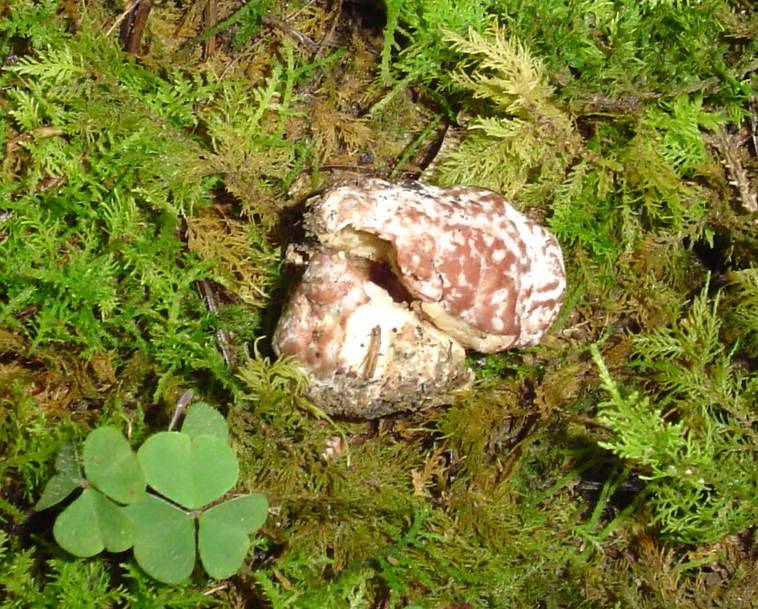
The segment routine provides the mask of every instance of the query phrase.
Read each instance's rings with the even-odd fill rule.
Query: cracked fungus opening
[[[552,235],[509,205],[499,193],[468,186],[443,188],[419,184],[396,185],[380,180],[368,180],[335,188],[313,205],[305,220],[308,233],[317,244],[300,283],[294,291],[275,331],[273,343],[278,353],[294,356],[310,374],[309,396],[328,413],[369,419],[402,410],[414,410],[446,401],[451,391],[469,385],[473,376],[465,365],[465,347],[487,353],[537,344],[559,312],[565,288],[565,273],[560,247]]]

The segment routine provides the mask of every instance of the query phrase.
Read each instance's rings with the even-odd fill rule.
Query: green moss
[[[757,380],[732,359],[735,353],[719,339],[721,321],[717,314],[717,302],[709,303],[704,289],[683,318],[668,328],[659,328],[634,340],[632,364],[653,379],[657,405],[652,405],[649,399],[636,393],[623,398],[595,351],[605,389],[610,393],[610,400],[602,404],[598,420],[615,432],[616,436],[601,445],[639,466],[650,483],[652,521],[668,536],[690,543],[712,542],[745,529],[758,518],[758,510],[753,497],[756,484],[754,449],[757,439],[753,430],[746,425],[758,388]]]

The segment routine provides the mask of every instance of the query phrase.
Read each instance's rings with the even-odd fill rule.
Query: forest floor
[[[115,1],[11,0],[0,5],[0,445],[0,609],[59,607],[390,608],[752,608],[758,603],[758,200],[758,14],[749,0],[295,0]],[[553,233],[563,248],[569,286],[560,316],[539,346],[492,355],[468,354],[476,382],[443,406],[366,421],[331,419],[304,397],[304,377],[294,362],[275,358],[269,340],[294,276],[285,261],[285,247],[302,236],[301,216],[309,201],[337,183],[370,177],[444,185],[469,184],[496,190]],[[52,529],[62,506],[35,510],[62,448],[80,445],[97,426],[116,426],[135,447],[165,428],[188,393],[224,414],[239,463],[238,492],[264,493],[270,510],[238,574],[216,581],[199,569],[179,585],[156,582],[124,551],[77,559],[56,545]]]

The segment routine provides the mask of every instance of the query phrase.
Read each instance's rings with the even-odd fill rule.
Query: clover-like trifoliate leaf
[[[53,530],[54,538],[63,549],[78,557],[90,557],[105,549],[112,552],[122,552],[132,546],[134,531],[132,521],[123,513],[122,508],[94,489],[85,489],[80,497],[73,502],[57,517]]]
[[[198,547],[201,561],[206,572],[212,577],[219,579],[229,577],[239,570],[250,548],[250,534],[260,528],[266,520],[268,505],[266,498],[259,494],[238,497],[215,506],[203,512],[199,519]]]
[[[84,471],[87,478],[96,488],[119,503],[130,504],[140,499],[145,491],[145,477],[136,456],[128,442],[119,430],[114,427],[101,427],[92,431],[85,441],[83,449],[83,457]]]
[[[74,448],[71,443],[65,443],[61,449],[56,459],[55,465],[56,473],[47,483],[40,498],[35,506],[37,512],[46,509],[62,501],[84,482],[77,462]]]
[[[226,421],[222,415],[214,408],[203,402],[196,402],[189,407],[181,428],[181,431],[188,434],[193,437],[200,435],[208,435],[216,437],[225,442],[228,442],[228,430]]]
[[[138,457],[146,476],[148,484],[162,495],[188,509],[198,509],[218,498],[233,487],[237,480],[239,469],[236,457],[232,448],[225,442],[216,437],[205,435],[193,437],[183,432],[160,432],[147,439],[138,451]]]
[[[124,512],[133,520],[135,529],[134,542],[134,556],[140,566],[148,575],[161,582],[172,584],[181,582],[191,575],[195,562],[195,520],[191,515],[163,499],[148,493],[140,501],[123,508]]]

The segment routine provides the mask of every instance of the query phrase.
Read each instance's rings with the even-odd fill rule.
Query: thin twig
[[[208,0],[204,9],[205,27],[207,31],[213,32],[218,20],[216,0]],[[203,59],[207,60],[214,54],[216,47],[216,36],[214,33],[210,33],[205,41],[203,48]]]
[[[231,340],[229,333],[222,329],[218,329],[215,334],[218,344],[227,367],[232,368],[234,365],[234,358],[232,350],[230,346]],[[218,312],[218,307],[214,293],[210,283],[206,280],[201,280],[198,282],[203,298],[205,299],[208,309],[215,314]]]
[[[753,145],[753,150],[754,154],[758,155],[758,111],[755,96],[750,102],[751,113],[750,117],[751,137]]]
[[[128,17],[140,0],[128,0],[128,1],[123,11],[106,32],[106,37],[110,36],[115,29],[122,23],[122,21]]]
[[[261,23],[266,26],[279,30],[298,41],[301,44],[310,52],[314,54],[319,50],[319,45],[318,45],[306,35],[290,27],[282,21],[276,18],[265,15],[263,15],[261,19]]]
[[[190,403],[193,396],[193,391],[189,389],[182,394],[177,402],[173,415],[169,424],[168,429],[170,431],[174,429],[186,408]]]
[[[228,588],[228,582],[223,582],[203,592],[203,595],[207,596],[211,596],[217,592],[224,590]]]
[[[330,30],[322,38],[319,42],[316,50],[314,53],[314,57],[320,55],[321,51],[325,47],[327,42],[333,35],[337,27],[339,21],[342,15],[343,5],[342,0],[338,0]]]
[[[296,10],[292,13],[284,17],[284,21],[290,21],[300,14],[317,1],[315,0],[309,0],[306,4]]]
[[[65,134],[63,129],[51,127],[40,127],[27,132],[22,133],[14,137],[7,141],[5,146],[6,154],[9,154],[17,149],[23,143],[31,140],[35,138],[46,138],[59,136]]]
[[[146,26],[148,17],[152,7],[152,0],[138,0],[122,24],[120,34],[120,39],[123,47],[126,52],[134,55],[138,54],[140,50],[142,34]]]
[[[369,344],[363,367],[363,379],[368,380],[372,379],[375,373],[378,359],[381,348],[381,325],[377,325],[372,328],[369,337]]]

